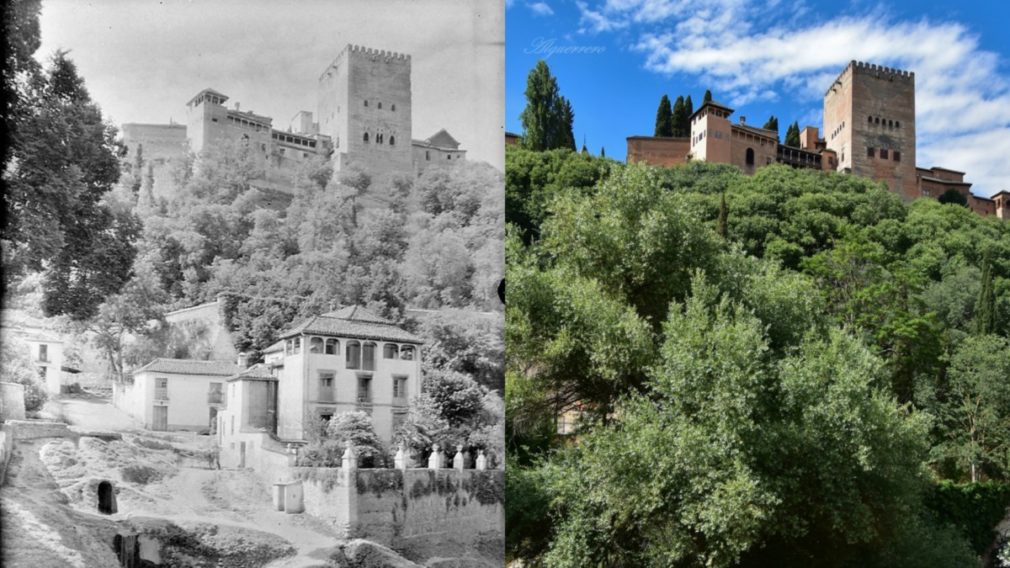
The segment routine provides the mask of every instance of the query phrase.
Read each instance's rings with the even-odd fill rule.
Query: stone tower
[[[731,163],[731,132],[732,128],[729,119],[733,109],[712,101],[707,101],[690,118],[691,133],[690,160],[705,161],[719,163]]]
[[[838,153],[838,170],[885,182],[890,190],[909,200],[917,197],[915,130],[915,90],[914,73],[861,62],[851,61],[824,95],[824,134],[826,147]]]
[[[411,60],[409,55],[347,45],[319,77],[318,96],[319,133],[332,137],[337,170],[353,166],[374,172],[400,171],[407,173],[412,172],[411,129]]]

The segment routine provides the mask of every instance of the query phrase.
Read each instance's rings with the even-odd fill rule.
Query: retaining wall
[[[24,420],[26,415],[24,392],[24,386],[18,383],[0,382],[0,422],[8,420]]]
[[[54,422],[19,420],[9,420],[4,424],[4,429],[16,440],[44,438],[59,437],[78,437],[81,435],[72,431],[67,424],[60,422]]]
[[[14,440],[12,436],[10,436],[6,430],[0,430],[0,485],[3,485],[5,479],[6,469],[14,450]]]

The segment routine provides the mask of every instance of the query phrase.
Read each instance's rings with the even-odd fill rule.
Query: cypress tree
[[[601,146],[600,158],[601,157],[606,157],[605,150],[605,148]]]
[[[798,126],[798,122],[795,121],[788,127],[784,144],[788,146],[799,147],[800,145],[800,131]]]
[[[527,85],[525,93],[527,105],[520,115],[523,131],[522,145],[528,149],[539,151],[561,148],[575,149],[574,137],[572,133],[574,114],[568,101],[560,95],[556,79],[545,62],[541,59],[527,76]]]
[[[712,101],[712,94],[710,90],[706,90],[703,99],[703,103],[710,102]]]
[[[762,128],[769,130],[774,130],[776,133],[776,137],[778,140],[778,130],[779,132],[778,119],[773,115],[771,115]]]
[[[659,104],[657,111],[654,136],[659,137],[669,137],[673,136],[673,113],[668,96],[664,94]]]
[[[687,120],[687,126],[688,132],[684,135],[689,135],[690,117],[694,113],[694,109],[692,100],[689,94],[685,100],[685,112]]]
[[[717,233],[725,239],[727,236],[727,230],[728,210],[724,192],[721,197],[717,226]]]
[[[992,265],[989,253],[987,251],[983,259],[980,295],[977,300],[976,309],[975,330],[977,335],[994,334],[996,329],[995,299],[993,285]]]
[[[684,101],[683,96],[678,96],[673,106],[672,127],[672,136],[677,137],[683,136],[682,122],[682,118],[684,111]]]

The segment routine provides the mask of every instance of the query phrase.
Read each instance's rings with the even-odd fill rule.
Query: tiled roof
[[[354,306],[310,318],[280,334],[281,339],[301,334],[313,334],[343,337],[391,341],[399,341],[418,344],[424,343],[422,339],[363,308]]]
[[[278,341],[266,348],[262,353],[272,353],[276,352],[283,351],[284,347],[284,341]]]
[[[740,129],[751,132],[757,135],[777,140],[778,133],[774,130],[759,128],[744,124],[732,124],[732,128]],[[797,150],[804,150],[800,148],[794,148]]]
[[[229,382],[248,378],[251,379],[257,379],[278,380],[270,371],[269,367],[262,363],[258,363],[228,378]]]
[[[241,370],[236,364],[230,361],[197,360],[158,358],[138,369],[133,373],[152,372],[172,374],[231,376]]]

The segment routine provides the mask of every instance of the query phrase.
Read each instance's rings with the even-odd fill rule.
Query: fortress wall
[[[674,138],[634,136],[627,138],[627,163],[634,163],[640,162],[650,165],[667,167],[687,163],[687,155],[690,151],[690,137],[678,137]]]

